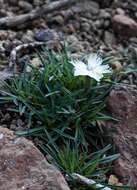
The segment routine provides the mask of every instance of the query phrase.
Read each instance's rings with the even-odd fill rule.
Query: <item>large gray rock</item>
[[[61,173],[53,166],[48,163],[40,151],[34,146],[32,142],[22,137],[18,138],[14,136],[12,132],[5,128],[0,128],[0,190],[70,190]]]
[[[112,90],[109,96],[108,101],[108,108],[114,118],[118,119],[120,121],[113,123],[115,122],[108,122],[106,126],[104,128],[108,136],[110,141],[113,142],[117,149],[120,154],[121,154],[120,159],[117,160],[114,168],[116,173],[120,178],[123,182],[127,183],[130,178],[132,185],[135,184],[137,185],[137,90],[136,88],[125,85],[126,86],[119,86]]]

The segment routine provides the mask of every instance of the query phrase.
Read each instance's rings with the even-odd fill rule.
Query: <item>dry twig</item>
[[[20,54],[20,52],[22,52],[27,49],[36,49],[34,48],[39,47],[45,45],[45,42],[31,42],[33,43],[23,44],[22,44],[16,47],[11,51],[9,61],[9,68],[13,68],[15,65],[16,67],[17,61],[18,56],[16,56]]]
[[[62,0],[58,1],[51,3],[48,5],[44,5],[41,7],[32,11],[29,13],[16,16],[10,17],[1,18],[0,21],[0,29],[14,28],[18,28],[18,29],[23,26],[24,27],[29,23],[32,21],[44,16],[51,12],[59,10],[69,6],[77,2],[79,0]]]
[[[112,190],[112,189],[108,187],[104,187],[104,186],[95,182],[94,180],[90,179],[87,178],[79,174],[75,173],[71,174],[71,177],[76,181],[88,186],[92,186],[93,185],[97,188],[103,190]]]

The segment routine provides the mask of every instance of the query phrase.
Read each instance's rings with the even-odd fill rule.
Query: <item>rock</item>
[[[18,4],[18,0],[8,0],[8,3],[11,5],[16,6]]]
[[[123,67],[122,66],[120,62],[118,61],[114,61],[111,63],[111,67],[116,71],[121,71]]]
[[[137,59],[137,47],[135,47],[134,46],[133,51]]]
[[[53,166],[48,163],[40,151],[34,146],[32,142],[22,137],[18,138],[12,134],[14,133],[9,130],[1,127],[0,130],[0,190],[34,190],[70,190],[61,173]]]
[[[104,23],[105,22],[101,20],[97,20],[94,22],[94,26],[96,29],[100,29]]]
[[[82,43],[80,43],[80,42],[76,36],[72,35],[71,35],[67,37],[67,42],[69,43],[69,47],[70,47],[72,53],[75,53],[78,52],[76,53],[84,51],[84,49],[82,45]]]
[[[31,60],[30,61],[30,65],[31,65],[36,68],[41,68],[39,67],[43,65],[42,64],[41,60],[37,57],[36,57]],[[32,68],[28,65],[26,69],[27,72],[31,72]]]
[[[1,6],[4,2],[4,0],[0,0],[0,4]]]
[[[60,39],[59,38],[59,37],[56,31],[52,29],[41,29],[35,33],[35,39],[38,41],[46,41],[44,42],[48,41],[52,41]]]
[[[58,16],[54,16],[51,20],[52,21],[48,21],[52,23],[53,21],[53,23],[61,26],[64,25],[64,18],[60,15],[56,15]]]
[[[111,17],[111,14],[104,9],[100,9],[99,17],[102,18],[106,19]]]
[[[75,13],[81,13],[79,14],[84,13],[84,15],[87,11],[88,12],[94,15],[95,15],[99,13],[99,4],[97,2],[90,0],[85,0],[83,1],[79,3],[78,3],[72,7],[72,11]]]
[[[40,0],[33,0],[33,4],[36,6],[40,6],[43,2]]]
[[[116,11],[117,14],[120,15],[125,15],[125,11],[121,8],[117,8]]]
[[[30,43],[34,41],[34,34],[31,30],[27,30],[26,34],[23,35],[21,39],[22,42],[26,43]]]
[[[103,25],[104,29],[109,29],[110,27],[110,19],[109,21],[108,19],[104,21]]]
[[[104,34],[104,40],[106,44],[107,45],[108,45],[112,46],[116,44],[116,39],[113,33],[109,32],[110,31],[105,31]]]
[[[137,44],[137,37],[132,37],[129,39],[129,43],[136,44]]]
[[[126,16],[122,15],[116,15],[112,18],[113,28],[115,32],[127,37],[132,37],[137,36],[137,23],[132,19]]]
[[[102,8],[107,7],[109,7],[113,1],[114,0],[97,0],[97,1],[100,5]]]
[[[112,115],[114,118],[118,119],[118,122],[109,122],[105,125],[104,129],[107,135],[107,138],[112,142],[113,142],[117,150],[120,154],[120,158],[115,162],[115,166],[114,167],[116,175],[120,178],[123,183],[127,183],[130,179],[131,181],[131,185],[137,185],[137,150],[137,116],[136,118],[137,112],[137,88],[134,88],[134,86],[125,85],[121,86],[122,85],[115,87],[111,92],[108,99],[108,107],[109,111]]]
[[[68,9],[69,10],[62,10],[60,13],[64,18],[66,20],[70,18],[73,18],[74,15],[72,10]]]
[[[0,30],[0,40],[6,40],[8,37],[8,32],[4,30]]]
[[[81,25],[81,27],[82,31],[89,32],[90,32],[90,28],[91,28],[90,24],[86,22],[83,22]]]
[[[137,18],[137,11],[135,14],[135,18]]]
[[[32,11],[33,7],[29,2],[21,0],[19,0],[18,5],[19,7],[23,9],[24,12],[28,12]]]
[[[0,53],[1,55],[5,53],[4,42],[5,41],[0,41]]]
[[[63,28],[63,32],[70,34],[75,33],[76,32],[76,28],[77,27],[79,27],[81,26],[76,24],[76,26],[75,28],[75,26],[74,25],[70,23],[69,25],[68,23],[67,28],[65,25]]]

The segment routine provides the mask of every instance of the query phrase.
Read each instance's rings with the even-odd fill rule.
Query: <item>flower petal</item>
[[[83,75],[87,75],[88,74],[87,67],[87,65],[83,62],[78,60],[76,61],[72,61],[71,63],[74,67],[74,75],[76,76]]]
[[[89,69],[90,67],[94,69],[95,68],[97,67],[95,66],[100,66],[102,63],[102,58],[96,54],[90,54],[88,60],[88,65]]]
[[[104,76],[101,74],[93,73],[89,72],[88,75],[90,77],[94,79],[98,82],[100,81],[100,79]]]

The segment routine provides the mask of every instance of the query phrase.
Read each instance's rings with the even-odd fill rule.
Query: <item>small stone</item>
[[[10,121],[11,119],[11,117],[9,113],[6,113],[4,117],[5,122],[6,121]]]
[[[33,0],[34,7],[35,6],[40,6],[41,5],[41,1],[39,0]]]
[[[108,45],[112,46],[116,44],[116,39],[113,33],[109,32],[110,31],[105,31],[104,34],[104,40],[106,45]]]
[[[8,31],[8,39],[12,41],[13,39],[13,41],[16,40],[17,33],[12,31]]]
[[[107,19],[111,17],[111,14],[104,9],[100,9],[99,17],[102,18],[106,19],[107,17]]]
[[[74,31],[75,31],[80,29],[80,24],[77,20],[74,24],[75,26]]]
[[[6,10],[1,8],[0,11],[0,17],[6,17],[7,15],[7,14]]]
[[[70,37],[69,35],[67,39],[70,43],[74,43],[72,42],[77,43],[78,42],[78,38],[76,36],[72,35],[70,35]]]
[[[135,18],[137,18],[137,11],[135,14]]]
[[[64,23],[64,18],[60,15],[55,16],[53,19],[52,17],[52,22],[54,23],[62,26]]]
[[[100,20],[96,20],[94,23],[94,26],[98,29],[102,27],[104,21]]]
[[[84,51],[84,49],[82,45],[79,41],[76,36],[72,35],[71,35],[67,37],[67,40],[70,45],[70,50],[71,48],[72,53],[80,52]]]
[[[68,24],[67,27],[64,27],[64,32],[71,34],[76,32],[76,30],[73,24]]]
[[[105,20],[103,25],[104,29],[108,29],[110,26],[110,20],[106,19],[108,20]]]
[[[117,8],[116,11],[117,14],[120,15],[125,15],[125,11],[121,8]]]
[[[0,53],[2,56],[5,52],[4,41],[0,41]]]
[[[30,30],[29,29],[26,33],[26,34],[23,35],[21,41],[25,43],[29,43],[34,41],[34,35],[32,31]]]
[[[114,175],[110,175],[108,182],[110,185],[117,185],[119,182],[118,178]]]
[[[3,139],[4,135],[3,133],[0,133],[0,140]]]
[[[30,65],[31,65],[36,68],[36,67],[39,68],[42,64],[39,58],[37,57],[36,57],[31,60],[30,61]],[[26,72],[31,72],[32,68],[29,66],[27,66],[26,70],[28,71]]]
[[[0,4],[1,6],[4,2],[4,0],[0,0]]]
[[[81,26],[82,31],[84,31],[89,32],[91,27],[89,26],[91,25],[86,22],[82,23]]]
[[[24,123],[21,119],[17,119],[17,126],[19,127],[21,127],[25,124]]]
[[[114,31],[126,37],[132,37],[137,36],[137,23],[132,19],[126,16],[122,15],[115,15],[112,19],[113,27]]]
[[[97,15],[99,12],[99,4],[97,2],[90,0],[86,0],[88,1],[83,1],[79,3],[78,3],[72,7],[72,11],[75,13],[81,13],[79,14],[84,13],[85,14],[87,12],[91,13],[93,15]]]
[[[66,20],[74,16],[73,11],[69,9],[67,10],[63,11],[65,10],[61,11],[60,15],[61,14],[64,18]]]
[[[115,61],[111,63],[111,67],[115,70],[118,71],[122,70],[123,67],[122,66],[120,62],[119,61]]]
[[[24,10],[24,12],[28,12],[32,11],[33,7],[29,2],[21,0],[19,0],[18,5],[18,6]]]
[[[9,4],[14,6],[18,4],[18,0],[8,0],[8,2]]]
[[[11,44],[12,47],[13,48],[22,44],[22,41],[21,41],[17,39],[14,39],[16,40],[10,42],[12,43],[8,45],[10,46]],[[10,48],[11,47],[9,47],[9,48]]]
[[[41,29],[35,33],[35,39],[38,41],[52,41],[60,39],[59,38],[59,37],[56,31],[52,29]]]
[[[10,124],[10,129],[14,131],[17,129],[17,126],[13,124]]]
[[[4,30],[0,30],[0,40],[6,40],[8,37],[8,32]]]
[[[129,40],[129,42],[137,44],[137,37],[131,37]]]
[[[98,0],[96,1],[100,4],[101,8],[105,8],[110,6],[113,1],[114,0]]]

